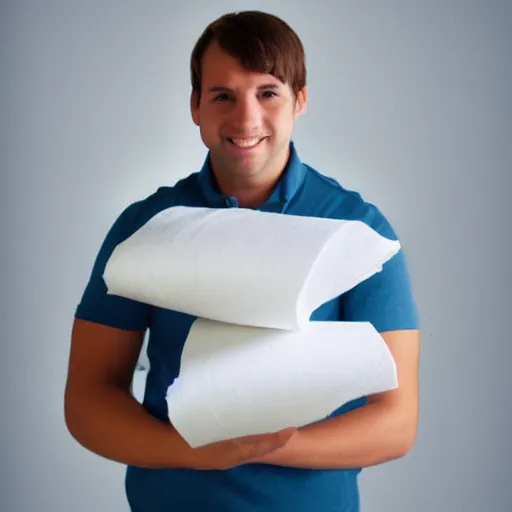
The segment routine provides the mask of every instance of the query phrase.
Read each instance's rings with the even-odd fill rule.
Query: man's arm
[[[368,397],[366,406],[300,429],[283,448],[260,458],[256,462],[283,466],[318,469],[351,468],[359,468],[378,464],[404,456],[412,447],[415,441],[418,421],[419,399],[418,369],[419,365],[420,340],[419,330],[388,331],[381,334],[391,351],[396,363],[399,385],[396,389]]]
[[[124,330],[76,318],[73,327],[69,365],[65,393],[65,419],[69,432],[85,448],[108,459],[125,464],[153,468],[165,468],[172,467],[202,469],[227,469],[250,461],[283,446],[294,433],[296,429],[288,429],[280,432],[225,441],[194,449],[190,447],[169,422],[160,421],[148,413],[129,392],[133,374],[143,340],[143,331]]]

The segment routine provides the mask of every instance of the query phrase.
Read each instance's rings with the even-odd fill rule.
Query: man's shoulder
[[[316,215],[343,220],[354,220],[364,222],[382,235],[391,238],[396,238],[396,235],[388,220],[379,207],[363,197],[362,193],[356,190],[347,188],[334,178],[317,170],[306,164],[307,171],[307,179],[302,199],[316,209]]]
[[[121,214],[118,221],[123,223],[126,234],[129,236],[139,229],[157,214],[165,210],[174,206],[197,205],[199,198],[199,194],[197,184],[198,173],[196,172],[178,180],[175,184],[159,187],[153,192],[137,200],[130,203]]]

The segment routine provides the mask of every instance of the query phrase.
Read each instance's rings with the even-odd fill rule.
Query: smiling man
[[[327,419],[306,427],[220,442],[192,450],[169,422],[166,398],[167,385],[178,375],[181,352],[194,317],[107,294],[102,274],[113,249],[160,211],[178,205],[218,208],[246,208],[296,215],[361,220],[389,239],[397,235],[378,208],[301,161],[292,139],[295,122],[307,107],[306,67],[301,40],[283,20],[266,13],[252,11],[225,15],[207,27],[194,47],[191,59],[191,116],[208,151],[202,168],[170,187],[162,186],[152,195],[125,208],[106,236],[75,314],[65,398],[66,423],[74,438],[92,452],[127,465],[126,490],[132,512],[250,512],[262,510],[273,512],[353,512],[359,510],[358,476],[362,468],[402,457],[413,447],[417,429],[419,340],[418,318],[403,250],[385,264],[381,272],[313,312],[312,321],[371,321],[389,346],[397,364],[399,387],[393,391],[362,398],[342,406]],[[130,395],[130,384],[145,334],[149,328],[148,357],[151,365],[142,406]]]

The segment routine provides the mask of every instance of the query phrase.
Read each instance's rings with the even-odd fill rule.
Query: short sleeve
[[[384,264],[382,270],[344,294],[341,298],[341,318],[345,321],[369,321],[379,333],[394,330],[419,329],[419,323],[418,312],[403,246],[398,253]],[[371,213],[372,221],[367,223],[381,235],[393,240],[399,240],[388,220],[373,206]]]
[[[95,259],[90,277],[75,312],[75,318],[91,321],[126,330],[144,330],[148,327],[150,310],[149,305],[121,297],[107,294],[107,288],[103,276],[105,267],[113,251],[117,245],[133,234],[137,227],[135,223],[138,203],[133,203],[121,213],[112,226],[106,236]]]

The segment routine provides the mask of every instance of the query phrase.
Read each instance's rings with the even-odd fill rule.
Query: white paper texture
[[[178,206],[160,212],[134,234],[116,247],[107,264],[103,275],[109,293],[160,307],[226,323],[299,331],[306,327],[312,312],[324,303],[344,293],[382,269],[382,265],[400,250],[400,243],[382,236],[362,222],[277,214],[238,208],[234,209],[195,208]]]
[[[168,389],[167,398],[170,421],[191,447],[197,447],[214,442],[242,436],[276,431],[290,426],[299,427],[323,419],[339,407],[353,399],[394,388],[398,385],[395,362],[384,340],[369,322],[310,322],[303,332],[295,332],[224,324],[199,318],[193,324],[182,353],[180,375]]]

